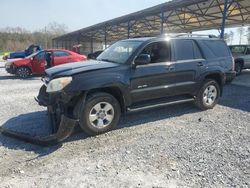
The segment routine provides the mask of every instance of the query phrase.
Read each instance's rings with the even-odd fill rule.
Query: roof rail
[[[199,34],[185,33],[174,33],[176,34],[172,33],[167,33],[160,36],[167,37],[202,37],[215,38],[219,38],[215,35],[207,34],[209,35],[203,34]]]
[[[145,35],[143,36],[135,36],[131,37],[131,39],[136,38],[143,38],[154,37],[149,35]]]

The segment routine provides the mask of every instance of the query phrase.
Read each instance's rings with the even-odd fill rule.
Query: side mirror
[[[135,60],[135,65],[145,65],[150,63],[151,62],[151,58],[150,55],[146,54],[142,54],[138,56]]]

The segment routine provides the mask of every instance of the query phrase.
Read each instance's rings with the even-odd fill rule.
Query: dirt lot
[[[140,113],[127,115],[122,120],[118,129],[109,133],[95,137],[87,137],[82,133],[74,135],[62,145],[46,148],[36,146],[5,137],[0,134],[0,187],[250,187],[250,88],[236,85],[227,85],[220,103],[212,110],[200,112],[191,104],[183,104]],[[5,73],[4,69],[0,67],[0,125],[6,127],[33,133],[34,134],[46,134],[49,130],[47,124],[47,116],[44,108],[38,106],[32,98],[36,95],[41,84],[40,78],[34,78],[27,80],[20,80]]]

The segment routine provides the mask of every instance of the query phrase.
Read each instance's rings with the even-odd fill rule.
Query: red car
[[[40,75],[44,74],[45,70],[46,69],[55,66],[67,63],[71,63],[76,62],[83,61],[87,60],[87,56],[81,55],[71,51],[59,49],[50,49],[46,50],[40,51],[29,56],[23,59],[19,59],[19,60],[7,62],[5,65],[5,68],[8,73],[15,74],[21,78],[25,78],[31,75]]]

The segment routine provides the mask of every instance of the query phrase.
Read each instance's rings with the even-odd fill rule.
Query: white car
[[[245,69],[250,69],[250,45],[231,45],[229,47],[233,55],[235,62],[235,70],[238,76],[239,75],[240,75],[242,70]]]

